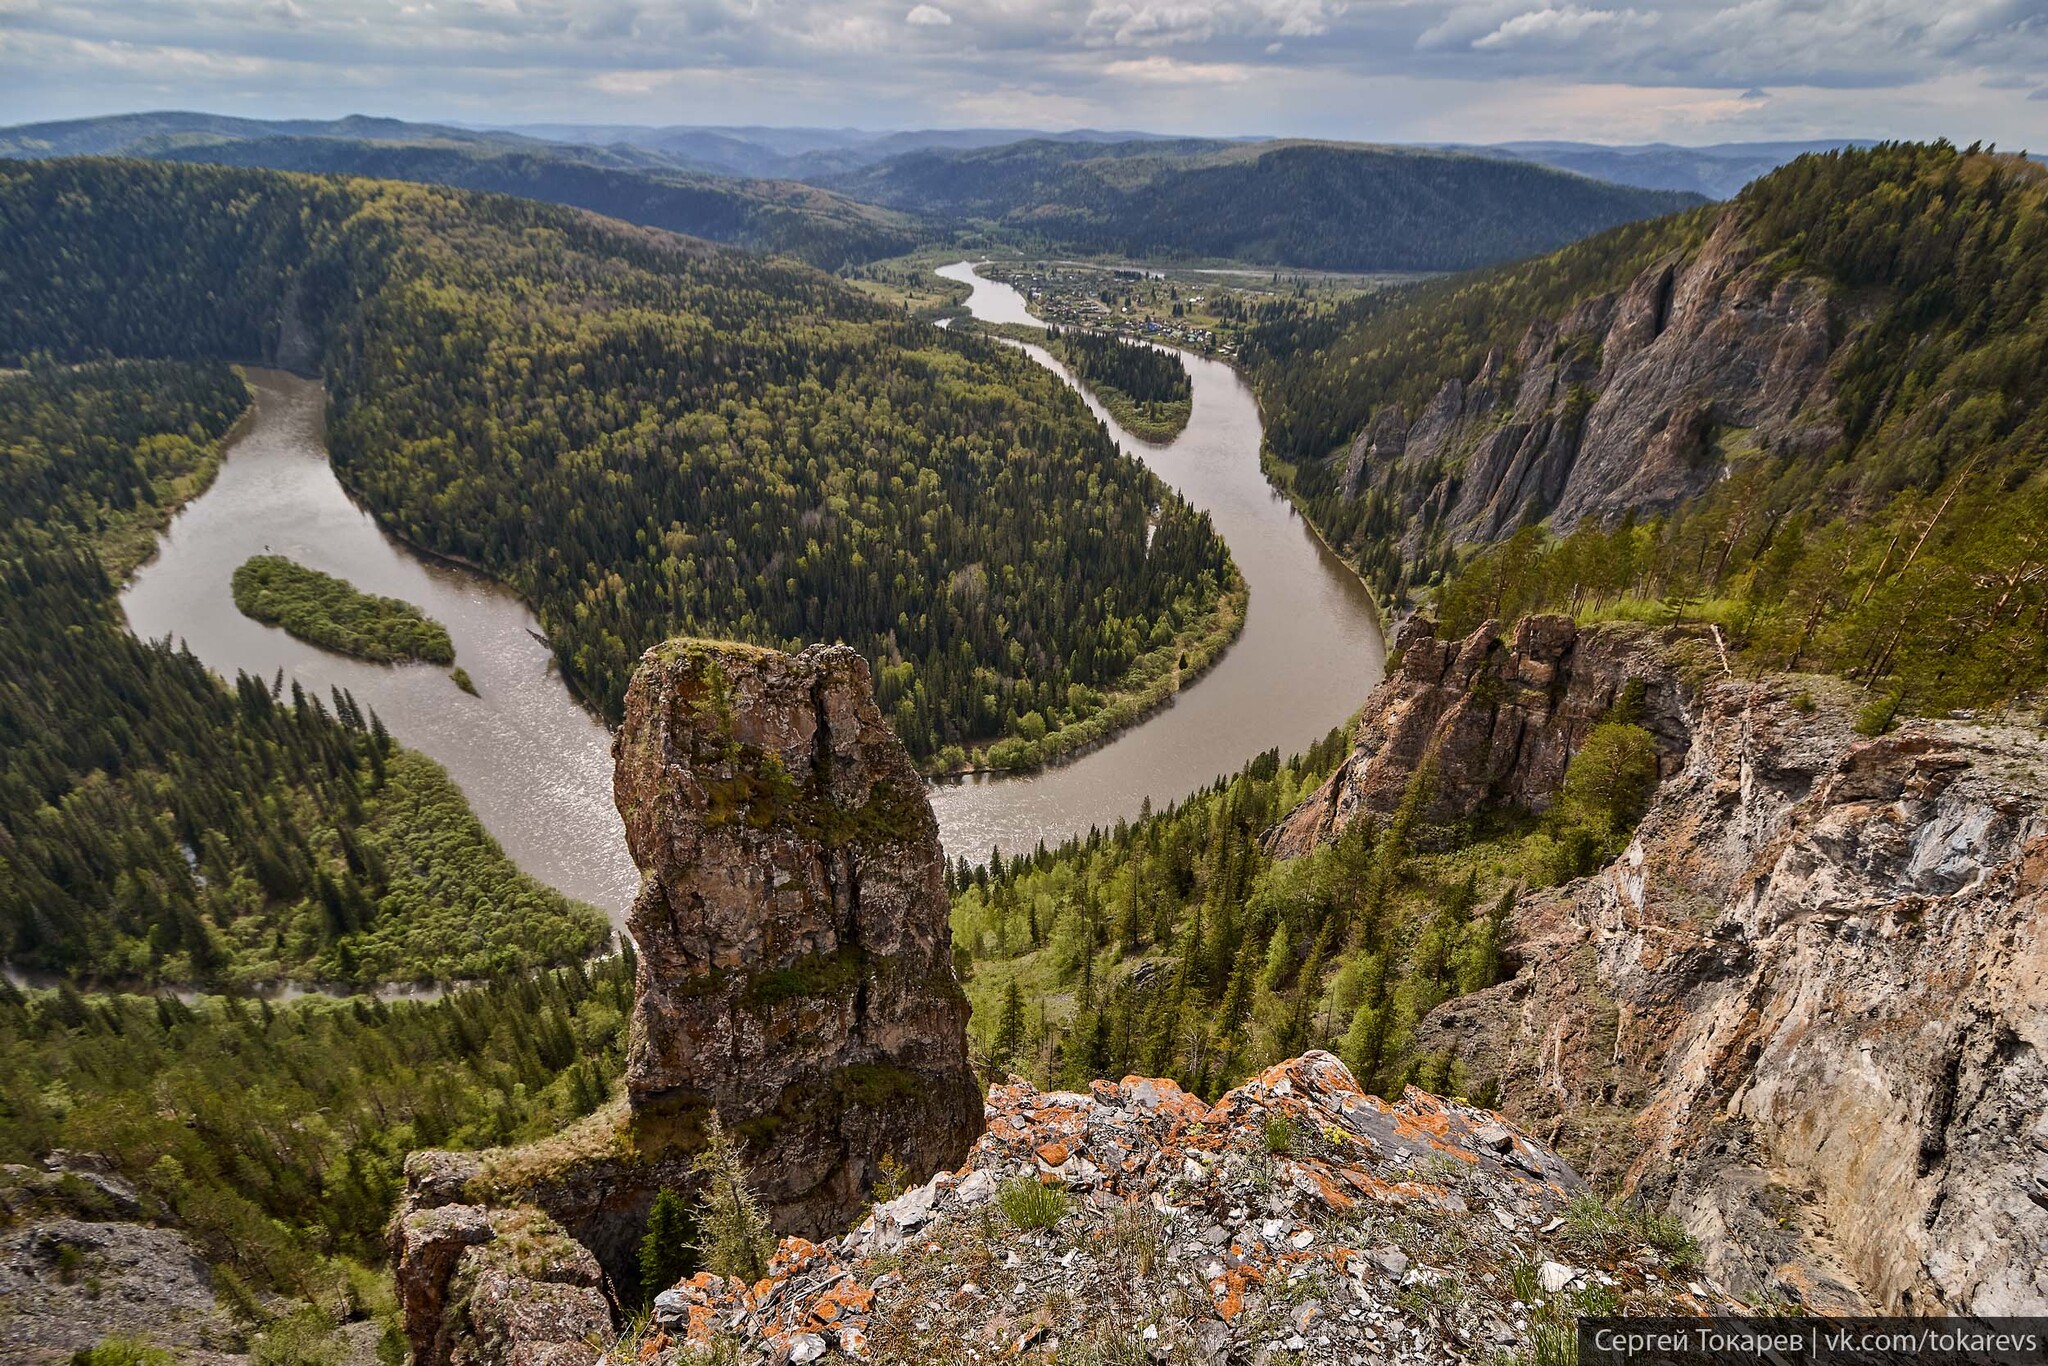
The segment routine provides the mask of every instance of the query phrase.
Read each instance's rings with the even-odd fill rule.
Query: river
[[[992,846],[1017,852],[1136,816],[1148,796],[1155,806],[1184,796],[1272,747],[1287,755],[1304,749],[1350,716],[1384,672],[1384,646],[1371,596],[1264,477],[1259,462],[1262,433],[1254,396],[1233,368],[1222,362],[1181,353],[1192,379],[1193,401],[1189,425],[1169,444],[1147,443],[1122,430],[1084,390],[1083,398],[1125,451],[1144,462],[1194,506],[1208,512],[1247,582],[1251,599],[1242,633],[1217,665],[1140,725],[1070,764],[1028,777],[983,778],[934,786],[932,797],[948,853],[978,862]],[[1017,289],[980,276],[964,261],[938,272],[972,286],[967,308],[979,320],[1040,326]],[[1033,358],[1074,382],[1063,366],[1041,347],[1019,344]]]
[[[120,600],[132,629],[143,638],[179,637],[210,668],[231,679],[238,669],[270,679],[279,669],[323,698],[338,685],[378,712],[395,738],[445,765],[488,830],[526,872],[570,895],[591,902],[621,923],[639,884],[610,795],[610,740],[605,728],[576,702],[551,667],[552,653],[535,635],[539,623],[516,596],[478,575],[420,558],[384,534],[343,489],[328,462],[323,433],[324,399],[319,384],[277,372],[250,370],[256,407],[209,489],[180,512]],[[231,574],[248,557],[268,550],[342,577],[364,590],[413,602],[445,626],[480,696],[462,693],[442,668],[423,664],[383,666],[337,656],[242,615],[231,601]]]
[[[488,830],[527,873],[622,920],[639,885],[611,798],[609,736],[563,687],[531,612],[509,591],[466,570],[425,559],[383,533],[338,483],[324,449],[322,392],[316,383],[277,372],[250,370],[256,407],[210,488],[180,512],[120,600],[133,630],[146,638],[177,637],[224,678],[242,670],[270,679],[279,670],[324,698],[337,685],[380,714],[395,737],[445,765]],[[1369,596],[1260,474],[1260,427],[1252,394],[1228,365],[1187,355],[1194,396],[1190,424],[1171,444],[1144,443],[1109,423],[1116,440],[1215,520],[1251,590],[1244,632],[1219,663],[1166,707],[1104,747],[1042,775],[938,784],[930,791],[948,853],[978,862],[992,846],[1015,852],[1137,815],[1148,798],[1156,805],[1180,798],[1269,748],[1298,752],[1345,718],[1382,674],[1383,648]],[[231,573],[251,554],[279,553],[378,593],[412,602],[446,625],[480,696],[464,695],[441,669],[425,665],[380,666],[333,655],[245,617],[232,604]],[[965,262],[940,272],[972,283],[971,311],[993,321],[1032,321],[1017,290],[976,276]],[[1066,373],[1042,348],[1023,346],[1038,362]]]

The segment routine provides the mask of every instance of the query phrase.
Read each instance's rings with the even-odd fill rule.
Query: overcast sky
[[[2048,0],[1266,0],[561,0],[0,0],[0,123],[173,107],[262,116],[330,117],[354,112],[476,122],[767,123],[870,127],[998,126],[1130,128],[1208,134],[1272,134],[1391,140],[1713,141],[1808,136],[1938,136],[2048,149]]]

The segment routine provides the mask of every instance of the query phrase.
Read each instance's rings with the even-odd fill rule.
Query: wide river
[[[276,372],[250,371],[256,409],[211,487],[173,520],[158,553],[121,597],[131,627],[144,638],[177,637],[218,673],[285,674],[323,697],[338,685],[378,712],[396,737],[445,765],[491,832],[526,872],[623,920],[638,883],[611,799],[609,737],[562,685],[530,611],[506,589],[464,570],[425,559],[386,535],[341,487],[326,458],[319,385]],[[1109,423],[1116,440],[1212,517],[1251,588],[1244,633],[1218,664],[1168,706],[1116,740],[1068,765],[1036,776],[938,784],[931,793],[948,853],[978,861],[992,846],[1015,852],[1137,815],[1147,797],[1156,805],[1181,797],[1269,748],[1297,752],[1344,719],[1382,674],[1383,648],[1369,596],[1261,476],[1260,429],[1253,397],[1228,365],[1187,356],[1195,390],[1191,422],[1166,446],[1139,441]],[[438,667],[372,665],[328,653],[240,615],[231,601],[230,576],[243,559],[269,550],[348,579],[364,590],[411,601],[445,624],[481,696],[466,696]],[[972,283],[971,311],[992,321],[1031,321],[1018,292],[957,264],[940,273]],[[1037,361],[1066,374],[1040,347],[1024,347]]]

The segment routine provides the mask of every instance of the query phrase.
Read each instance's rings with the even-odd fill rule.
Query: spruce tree
[[[639,1249],[640,1286],[643,1300],[648,1301],[689,1272],[693,1249],[693,1238],[688,1208],[683,1200],[673,1190],[664,1188],[656,1195]]]
[[[697,1209],[698,1247],[705,1269],[719,1275],[751,1283],[764,1277],[776,1244],[766,1215],[747,1182],[741,1145],[726,1134],[715,1111],[708,1116],[705,1132],[706,1146],[692,1162],[692,1170],[705,1181]]]
[[[1014,1060],[1022,1044],[1024,1035],[1024,1014],[1021,993],[1014,978],[1006,985],[1002,1009],[990,1051],[989,1060],[992,1073],[1004,1073]]]

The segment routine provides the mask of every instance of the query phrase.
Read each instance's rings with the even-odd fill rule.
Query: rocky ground
[[[0,1169],[0,1207],[6,1215],[0,1241],[0,1366],[63,1362],[106,1337],[144,1335],[198,1364],[240,1361],[244,1332],[216,1303],[209,1266],[180,1232],[127,1220],[142,1213],[136,1192],[100,1162],[86,1155],[54,1153],[43,1170],[14,1164]]]
[[[1220,1362],[1488,1361],[1562,1343],[1574,1315],[1624,1311],[1696,1313],[1734,1306],[1690,1265],[1691,1246],[1667,1223],[1616,1216],[1552,1151],[1491,1113],[1412,1091],[1393,1104],[1365,1095],[1339,1061],[1319,1051],[1277,1066],[1209,1106],[1166,1080],[1097,1081],[1088,1093],[1041,1093],[1016,1080],[989,1093],[986,1130],[963,1165],[876,1207],[853,1233],[823,1246],[785,1238],[769,1277],[750,1287],[701,1273],[660,1294],[648,1326],[609,1349],[612,1360],[809,1362],[829,1356],[889,1362],[1013,1359]]]

